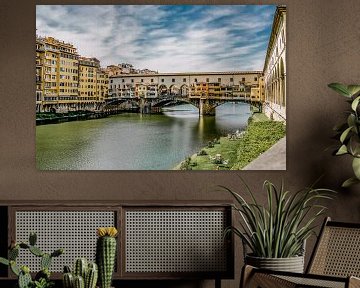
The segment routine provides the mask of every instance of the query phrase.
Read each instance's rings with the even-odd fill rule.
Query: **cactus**
[[[17,266],[15,261],[13,260],[12,260],[9,262],[10,266],[10,267],[12,271],[15,275],[19,276],[20,272],[21,272],[19,267]]]
[[[0,263],[8,266],[10,263],[8,259],[1,257],[0,258]]]
[[[76,285],[80,287],[87,288],[95,288],[97,283],[98,273],[97,265],[94,263],[88,263],[87,259],[83,258],[77,258],[74,264],[74,271],[72,274],[69,266],[64,266],[63,280],[63,284],[64,288],[79,288]]]
[[[97,233],[99,237],[97,240],[96,255],[96,259],[99,271],[99,282],[101,288],[110,288],[112,279],[112,276],[114,269],[116,254],[116,238],[117,232],[116,228],[112,227],[108,227],[106,228],[98,228]]]
[[[57,257],[64,253],[64,250],[62,249],[59,249],[55,250],[55,251],[51,253],[51,257]]]
[[[31,232],[29,236],[29,243],[31,246],[35,246],[37,241],[37,237],[36,233],[32,232]]]
[[[50,254],[46,253],[44,253],[41,258],[41,264],[40,262],[41,269],[47,268],[48,269],[49,269],[51,264],[52,258]]]
[[[64,273],[62,278],[63,282],[63,287],[66,288],[73,288],[74,286],[74,277],[72,273],[68,272],[66,273]]]
[[[19,275],[18,282],[18,284],[19,288],[28,288],[32,282],[32,279],[30,274],[29,271],[28,267],[26,267],[27,272],[23,270],[26,270],[24,269],[23,268]]]
[[[85,285],[84,280],[82,276],[77,275],[77,276],[74,277],[73,286],[75,288],[85,288]]]
[[[43,256],[44,253],[37,247],[35,246],[29,246],[29,248],[28,248],[31,253],[36,256],[39,257]]]
[[[65,265],[63,269],[63,273],[71,273],[71,268],[69,266]]]
[[[74,270],[74,274],[77,276],[81,276],[84,280],[86,273],[88,264],[87,259],[83,258],[78,258],[75,262]]]
[[[15,261],[19,254],[19,247],[17,244],[16,246],[8,251],[8,254],[9,260],[13,260]]]
[[[17,243],[15,241],[11,241],[8,253],[8,259],[0,257],[0,263],[10,266],[12,271],[18,278],[18,284],[19,288],[39,287],[51,287],[50,274],[49,268],[53,257],[59,256],[63,253],[62,249],[55,250],[52,254],[45,253],[35,246],[37,237],[35,233],[30,233],[29,240],[29,244],[23,242]],[[28,250],[29,252],[38,257],[41,257],[41,271],[38,272],[35,277],[35,281],[32,280],[29,267],[25,266],[19,267],[16,262],[20,249]]]
[[[96,263],[89,263],[87,273],[86,271],[85,284],[85,288],[95,288],[96,286],[97,281],[98,277],[98,267]]]
[[[41,280],[42,278],[45,279],[49,279],[51,274],[49,270],[46,268],[45,268],[41,270],[35,275],[35,280]]]

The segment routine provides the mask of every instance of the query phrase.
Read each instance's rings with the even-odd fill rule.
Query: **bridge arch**
[[[189,88],[187,84],[183,84],[180,88],[180,95],[183,97],[187,97],[189,94]]]
[[[173,86],[172,84],[169,88],[169,94],[172,96],[178,96],[180,93],[179,94],[180,90],[175,84]]]
[[[159,97],[163,97],[167,95],[168,95],[168,90],[166,85],[162,84],[158,87],[158,93]]]

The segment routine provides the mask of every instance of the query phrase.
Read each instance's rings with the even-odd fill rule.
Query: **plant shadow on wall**
[[[329,200],[333,198],[335,191],[329,189],[308,187],[293,193],[285,189],[282,182],[280,189],[268,180],[264,181],[264,186],[267,196],[267,201],[266,205],[261,204],[256,198],[254,193],[241,178],[241,180],[245,187],[245,193],[238,193],[224,186],[219,187],[228,192],[234,197],[235,201],[233,208],[240,216],[239,227],[232,226],[226,230],[226,234],[231,232],[242,239],[244,247],[245,264],[261,268],[302,273],[304,269],[304,249],[306,240],[315,233],[319,217],[325,214],[327,208],[320,202]],[[250,201],[245,200],[244,194],[250,197]],[[251,253],[246,253],[246,248],[250,249]]]
[[[338,125],[333,129],[338,133],[335,138],[338,138],[340,142],[340,146],[334,151],[334,155],[350,155],[352,158],[352,167],[354,175],[350,178],[343,182],[342,187],[348,187],[352,185],[360,183],[360,103],[360,85],[346,85],[338,83],[332,83],[328,85],[328,86],[341,95],[347,98],[347,102],[350,104],[351,108],[347,113],[347,118],[345,122]]]

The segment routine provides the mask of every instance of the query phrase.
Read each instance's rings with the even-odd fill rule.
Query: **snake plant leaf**
[[[327,86],[343,96],[350,98],[351,96],[351,94],[349,90],[348,91],[348,86],[340,83],[332,83]]]
[[[337,151],[335,155],[343,155],[348,153],[348,150],[346,145],[342,145]]]
[[[360,158],[354,157],[352,164],[352,166],[354,173],[356,177],[356,178],[360,180]]]
[[[360,96],[356,97],[352,102],[351,107],[353,111],[356,111],[360,100]]]
[[[360,180],[355,177],[352,177],[343,182],[342,186],[343,188],[347,188],[355,184],[359,184],[360,182]]]

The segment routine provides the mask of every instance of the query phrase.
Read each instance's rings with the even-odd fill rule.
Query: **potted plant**
[[[340,145],[333,154],[337,155],[344,155],[349,154],[352,158],[352,165],[354,176],[346,180],[341,186],[346,187],[356,184],[360,183],[360,107],[359,103],[360,99],[360,85],[346,85],[338,83],[332,83],[328,85],[328,86],[335,91],[341,95],[347,98],[347,102],[352,106],[348,113],[347,120],[345,123],[342,123],[333,129],[338,132],[338,137],[340,141]]]
[[[97,283],[98,275],[98,267],[96,263],[90,262],[85,258],[77,258],[74,264],[73,272],[69,266],[64,266],[64,272],[62,277],[63,283],[63,288],[73,288],[77,287],[88,288],[95,288]]]
[[[10,247],[8,253],[8,259],[0,257],[0,263],[5,265],[10,266],[11,271],[18,277],[18,288],[49,288],[55,285],[50,279],[51,272],[50,271],[50,266],[54,257],[57,257],[63,254],[63,249],[58,249],[50,253],[46,253],[41,250],[36,244],[37,240],[37,235],[34,233],[30,233],[29,239],[29,243],[21,242],[17,243],[13,242]],[[27,250],[33,255],[40,258],[40,264],[41,270],[36,274],[33,280],[30,272],[30,268],[25,265],[19,265],[16,261],[21,249]]]
[[[264,185],[267,195],[267,201],[266,206],[261,205],[256,199],[253,193],[245,183],[246,190],[252,201],[247,201],[239,194],[226,187],[220,186],[230,193],[235,199],[236,203],[232,206],[240,215],[239,227],[229,227],[225,233],[231,232],[240,237],[246,250],[250,250],[250,253],[244,255],[245,263],[256,267],[280,271],[303,272],[304,264],[304,248],[305,242],[314,231],[316,219],[323,214],[326,208],[318,204],[318,200],[325,199],[331,199],[331,195],[334,191],[326,189],[305,188],[295,193],[291,193],[285,190],[282,184],[279,190],[270,181],[265,181]]]

